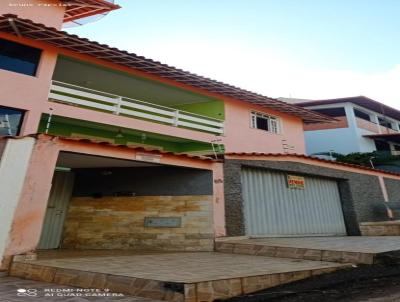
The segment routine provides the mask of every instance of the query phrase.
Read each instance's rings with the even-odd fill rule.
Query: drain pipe
[[[53,113],[52,110],[54,109],[50,108],[49,107],[50,112],[48,117],[45,131],[45,134],[49,134],[48,133],[51,123]]]
[[[373,164],[373,159],[375,159],[375,157],[370,157],[369,160],[370,164],[373,169],[375,169],[374,162]]]
[[[389,206],[386,204],[390,201],[389,200],[388,194],[385,182],[383,176],[378,176],[379,182],[384,199],[384,206],[385,206],[388,217],[390,220],[394,220],[394,215],[393,210],[391,210]]]

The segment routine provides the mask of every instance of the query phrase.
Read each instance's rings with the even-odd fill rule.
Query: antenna
[[[66,22],[63,24],[63,28],[71,28],[84,25],[90,23],[95,22],[105,17],[109,12],[110,11],[107,11],[105,12],[90,16]],[[103,0],[110,3],[115,4],[115,0]]]

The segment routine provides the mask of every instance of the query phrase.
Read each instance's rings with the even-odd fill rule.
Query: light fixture
[[[122,129],[119,129],[115,137],[116,138],[124,138],[124,136],[121,130]]]

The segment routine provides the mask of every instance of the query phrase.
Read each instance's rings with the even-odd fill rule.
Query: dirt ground
[[[267,299],[264,301],[297,302],[334,302],[345,302],[349,301],[358,302],[378,302],[389,301],[396,302],[400,301],[400,276],[395,277],[375,278],[368,280],[351,282],[330,288],[316,290],[312,290],[285,297],[282,297],[274,299]]]
[[[277,287],[249,295],[225,300],[225,302],[327,302],[346,302],[350,301],[355,302],[400,302],[400,264],[394,263],[388,263],[370,266],[362,266],[335,272],[330,274],[315,277],[302,281]]]

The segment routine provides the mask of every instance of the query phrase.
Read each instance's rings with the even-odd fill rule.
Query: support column
[[[8,260],[4,258],[6,255],[6,249],[9,243],[9,236],[12,228],[13,218],[18,208],[18,204],[22,193],[26,176],[35,142],[35,139],[30,137],[24,137],[26,138],[14,139],[2,139],[0,142],[0,217],[1,224],[0,233],[0,269],[4,269],[7,265]]]
[[[224,182],[223,167],[223,163],[213,163],[213,188],[214,202],[213,206],[214,228],[214,233],[216,237],[226,236],[225,219],[225,214],[224,191]]]
[[[18,199],[14,206],[15,212],[7,215],[12,218],[12,223],[8,233],[5,250],[3,257],[8,260],[14,255],[26,253],[35,250],[40,238],[42,225],[45,217],[48,199],[51,187],[51,183],[54,172],[59,151],[57,144],[50,139],[43,139],[39,138],[34,146],[25,177],[22,183],[22,189]]]

